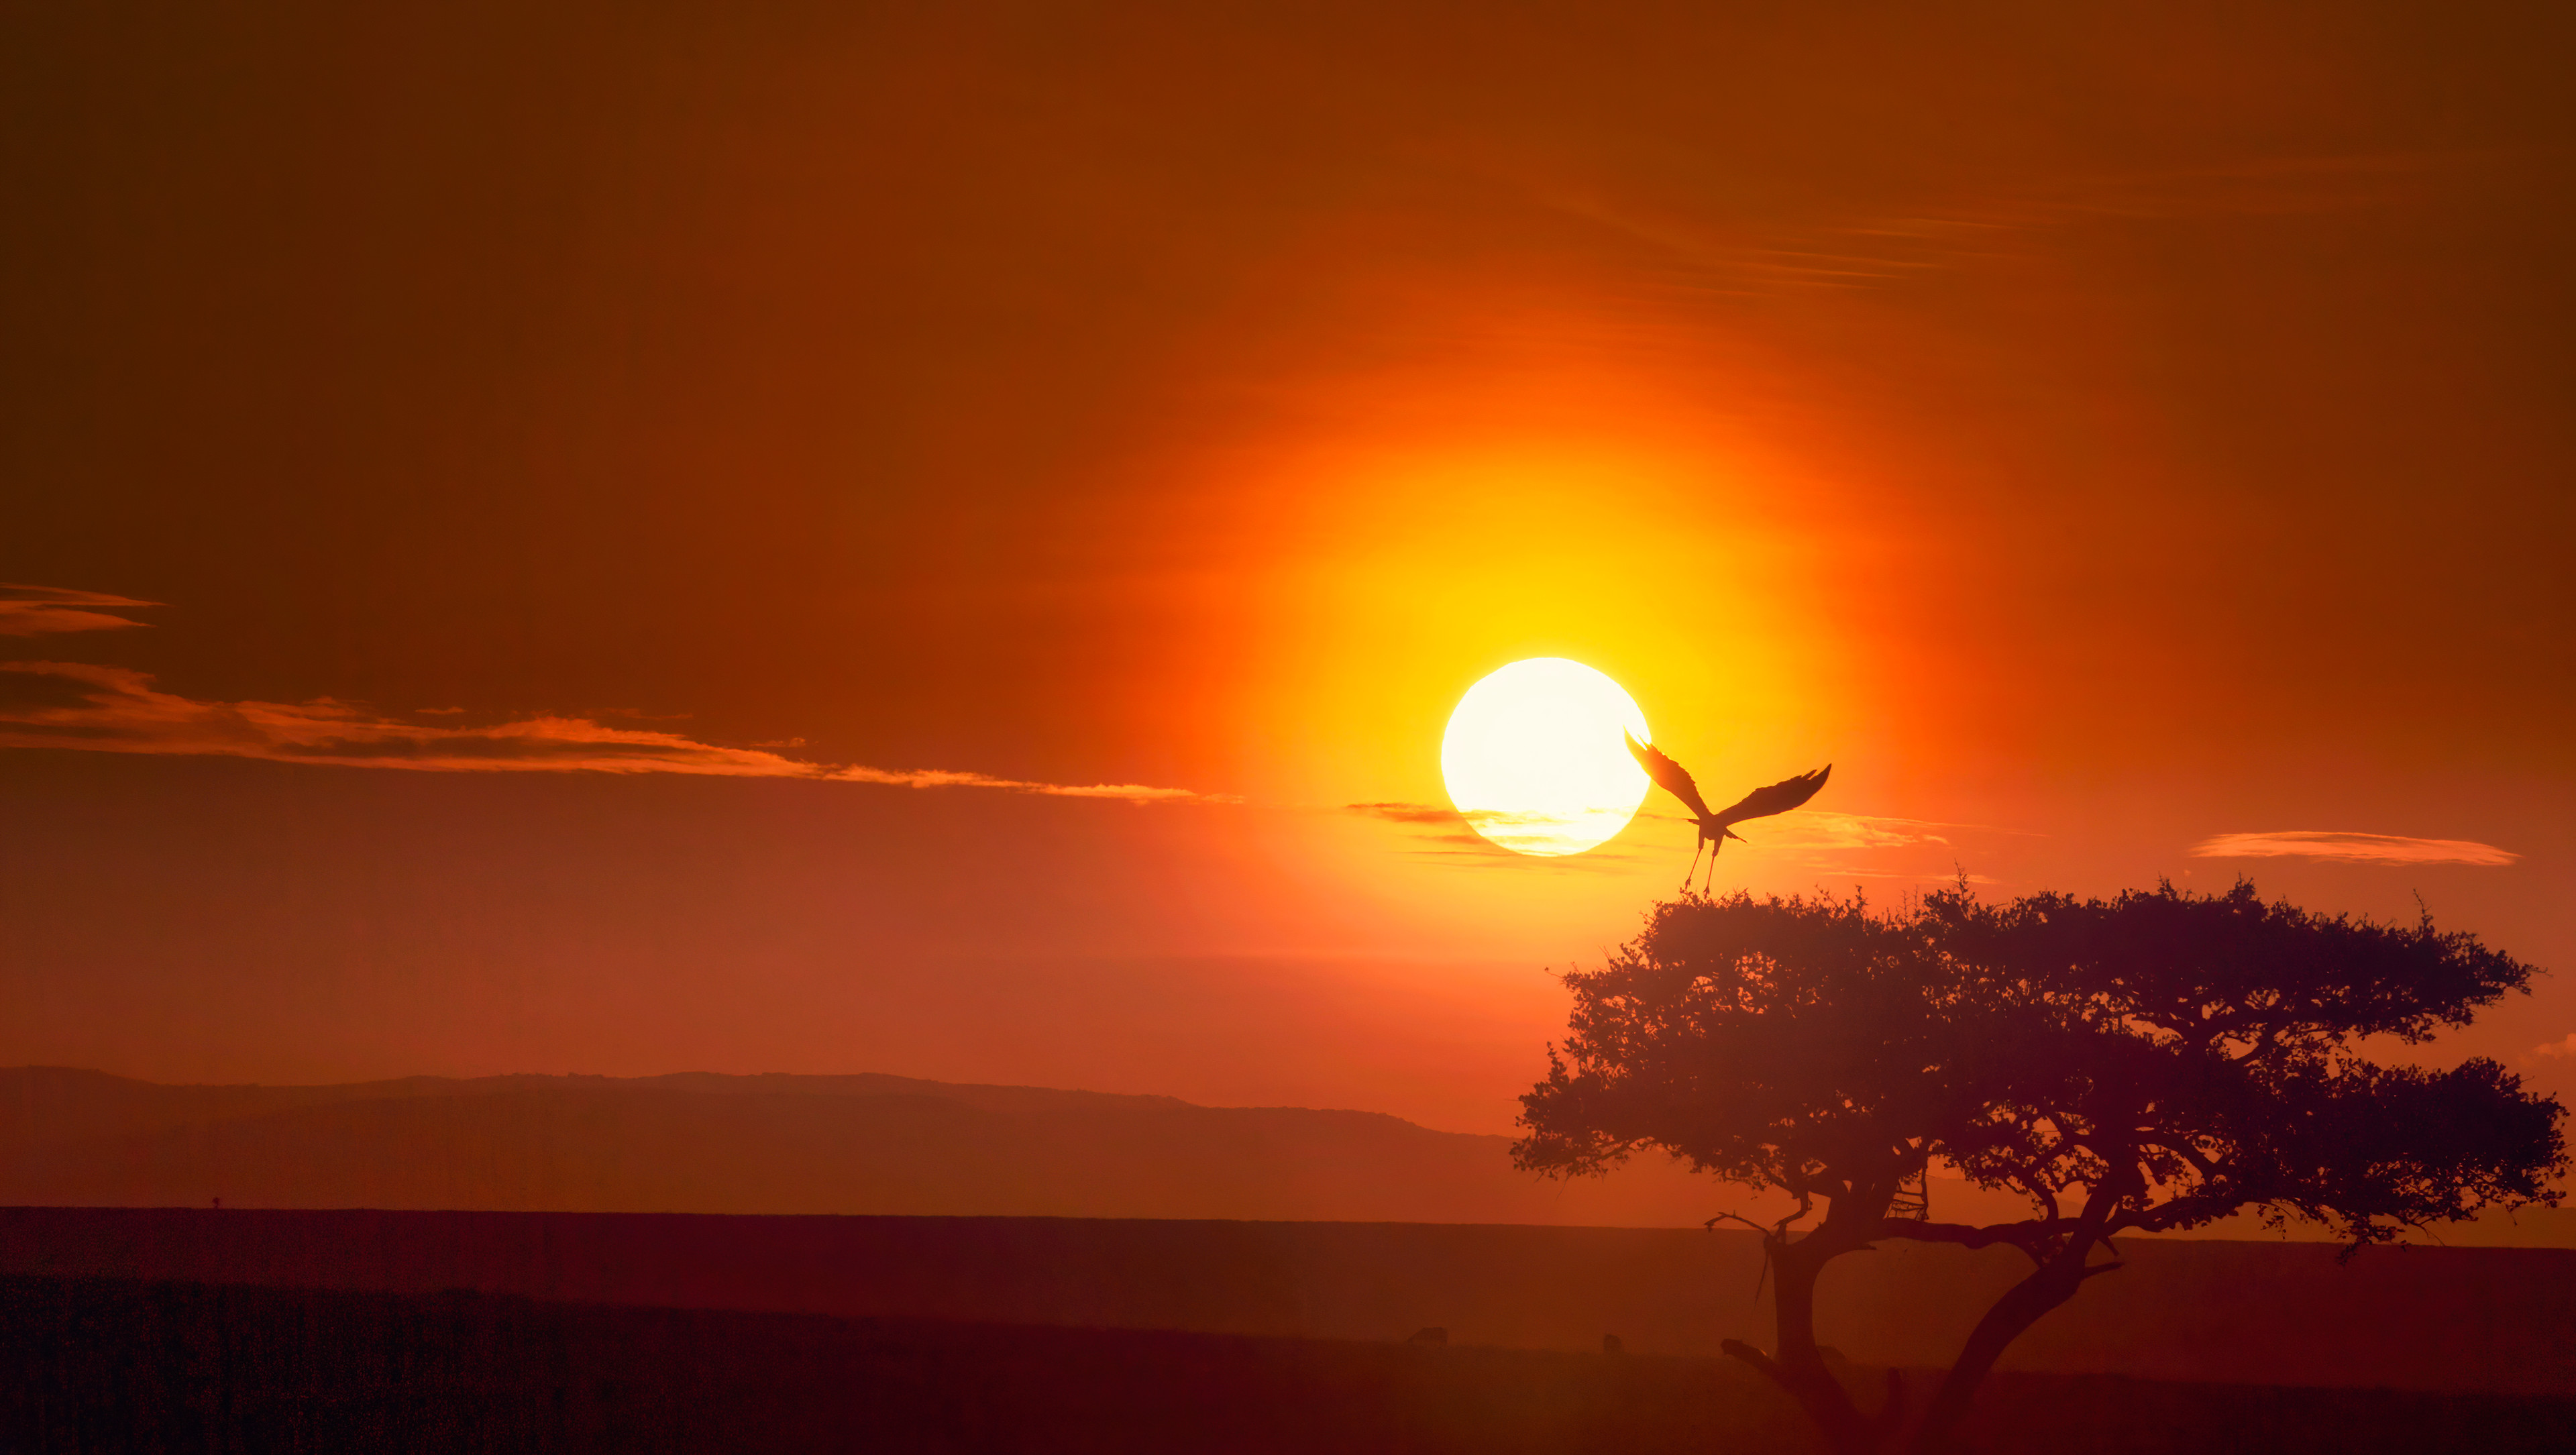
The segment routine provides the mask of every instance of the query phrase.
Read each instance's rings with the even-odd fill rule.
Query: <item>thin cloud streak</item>
[[[1990,825],[1801,809],[1743,824],[1745,843],[1727,847],[1725,854],[1765,856],[1777,865],[1801,867],[1838,878],[1994,885],[2003,882],[1987,874],[1967,871],[1963,858],[1978,855],[1977,844],[1989,836],[2046,837],[2029,831]]]
[[[1782,847],[1839,850],[1903,848],[1927,843],[1949,845],[1953,840],[1930,830],[1962,826],[1899,818],[1859,815],[1813,810],[1800,810],[1780,815],[1769,823],[1743,825],[1750,830],[1770,829],[1763,841]]]
[[[1435,805],[1398,802],[1369,802],[1345,805],[1348,811],[1401,823],[1424,824],[1450,824],[1463,822],[1501,828],[1557,825],[1571,815],[1548,811],[1464,810]],[[1590,812],[1618,812],[1615,807]]]
[[[1603,845],[1575,853],[1534,854],[1517,851],[1503,842],[1464,830],[1455,832],[1421,835],[1404,853],[1462,868],[1603,872],[1620,871],[1646,861],[1642,856]]]
[[[1603,844],[1571,853],[1551,850],[1570,817],[1560,813],[1462,810],[1437,805],[1400,802],[1369,802],[1344,805],[1342,810],[1417,829],[1407,854],[1450,862],[1462,867],[1501,868],[1547,868],[1603,871],[1641,862],[1638,855]],[[1542,850],[1533,853],[1522,844]]]
[[[435,772],[589,772],[785,778],[923,788],[977,788],[1047,796],[1150,802],[1238,802],[1234,796],[1132,784],[1070,785],[1017,780],[952,769],[898,770],[807,762],[757,748],[727,748],[667,732],[606,726],[590,719],[547,715],[479,727],[453,727],[401,721],[327,698],[298,703],[200,701],[154,689],[150,675],[117,667],[58,662],[0,662],[0,748],[40,748],[156,755],[221,756],[279,762]]]
[[[1961,829],[1990,832],[2019,832],[1972,825],[1801,809],[1766,820],[1763,826],[1790,831],[1773,841],[1808,847],[1872,848],[1951,842],[1933,829]],[[1445,824],[1463,821],[1503,826],[1556,822],[1562,815],[1485,810],[1463,811],[1437,805],[1397,802],[1348,803],[1345,810],[1398,823]],[[1690,816],[1643,808],[1633,815],[1637,819],[1686,824],[1695,822]]]
[[[1881,860],[1854,861],[1846,856],[1858,852],[1913,849],[1929,845],[1952,848],[1955,840],[1935,830],[2017,834],[2025,832],[1978,825],[1801,809],[1746,825],[1752,832],[1734,854],[1776,852],[1783,862],[1863,877],[1951,881],[1960,875],[1956,865],[1933,873],[1858,867]],[[1573,855],[1533,855],[1512,851],[1516,830],[1529,826],[1552,827],[1563,821],[1556,815],[1457,810],[1439,805],[1398,802],[1369,802],[1344,805],[1345,811],[1425,830],[1474,826],[1489,833],[1425,833],[1420,842],[1446,847],[1414,849],[1414,853],[1448,855],[1493,866],[1551,864],[1566,867],[1603,867],[1644,861],[1644,856],[1606,844]],[[1692,818],[1655,809],[1640,809],[1635,819],[1691,825]],[[1969,875],[1971,882],[1996,883],[1984,875]],[[1575,865],[1578,860],[1596,861],[1592,866]]]
[[[2062,177],[2024,191],[1925,199],[1902,215],[1823,217],[1788,226],[1754,226],[1636,197],[1620,197],[1503,167],[1497,174],[1540,206],[1652,247],[1676,265],[1676,288],[1717,296],[1768,297],[1883,287],[1973,263],[2024,255],[2050,235],[2101,222],[2319,213],[2424,203],[2437,197],[2443,180],[2509,160],[2473,152],[2401,151],[2370,154],[2272,157],[2221,167]]]
[[[141,627],[147,625],[99,608],[129,608],[155,606],[160,603],[80,590],[16,583],[0,583],[0,636],[28,636]]]
[[[2455,863],[2482,866],[2503,866],[2516,862],[2521,855],[2490,845],[2473,841],[2414,838],[2376,834],[2327,831],[2278,831],[2214,835],[2189,850],[2196,857],[2300,857],[2366,863],[2399,864]]]
[[[1461,821],[1464,816],[1455,809],[1436,805],[1395,802],[1368,802],[1345,805],[1347,811],[1400,823],[1417,824],[1448,824]]]

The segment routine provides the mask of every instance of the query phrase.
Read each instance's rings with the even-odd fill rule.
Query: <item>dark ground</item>
[[[395,1295],[122,1280],[0,1278],[0,1451],[261,1451],[476,1452],[1117,1451],[1624,1452],[1812,1449],[1793,1411],[1759,1381],[1720,1361],[1313,1340],[563,1304],[469,1293]],[[2267,1452],[2561,1451],[2576,1447],[2576,1400],[2163,1383],[2112,1377],[2004,1375],[1988,1386],[1980,1437],[1996,1453],[2261,1450]]]
[[[0,1275],[112,1278],[416,1295],[463,1289],[553,1303],[809,1314],[856,1320],[1115,1329],[1382,1343],[1440,1324],[1462,1345],[1588,1354],[1614,1331],[1633,1353],[1717,1359],[1724,1340],[1770,1337],[1760,1238],[1753,1231],[1121,1219],[792,1216],[172,1208],[0,1208]],[[2410,1247],[2375,1249],[2344,1263],[2331,1245],[2121,1239],[2124,1269],[2042,1320],[2009,1349],[2003,1368],[2030,1375],[2119,1375],[2158,1381],[2576,1397],[2576,1249]],[[1818,1285],[1819,1328],[1858,1363],[1916,1369],[1947,1364],[1984,1310],[2028,1270],[2017,1251],[1889,1242],[1870,1255],[1840,1259]]]

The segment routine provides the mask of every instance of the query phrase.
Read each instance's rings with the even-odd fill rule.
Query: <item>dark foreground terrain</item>
[[[382,1294],[88,1278],[0,1277],[0,1447],[12,1452],[229,1451],[501,1452],[1096,1451],[1648,1452],[1813,1449],[1793,1411],[1758,1381],[1722,1361],[1338,1341],[564,1304],[472,1293]],[[2576,1446],[2576,1399],[2205,1385],[2029,1374],[1997,1377],[1976,1435],[1993,1452],[2260,1450],[2266,1452],[2560,1451]]]
[[[0,1208],[0,1273],[425,1294],[460,1288],[555,1303],[668,1307],[957,1324],[1034,1325],[1373,1342],[1443,1325],[1460,1344],[1569,1353],[1598,1351],[1604,1333],[1618,1333],[1631,1353],[1716,1358],[1724,1340],[1769,1338],[1760,1242],[1750,1231],[1106,1219],[803,1217],[339,1210]],[[2344,1263],[2325,1245],[2120,1240],[2125,1268],[2042,1320],[2007,1352],[2004,1369],[2034,1375],[2119,1375],[2154,1380],[2576,1397],[2576,1251],[2421,1247],[2374,1249]],[[1893,1243],[1838,1263],[1818,1286],[1821,1336],[1862,1364],[1933,1368],[1953,1359],[1982,1311],[2027,1270],[2013,1249]]]

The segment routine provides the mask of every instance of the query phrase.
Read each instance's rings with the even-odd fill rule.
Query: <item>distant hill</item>
[[[1729,1200],[1716,1185],[1653,1158],[1604,1181],[1552,1183],[1513,1170],[1505,1137],[1439,1132],[1379,1113],[1291,1108],[1208,1108],[1167,1097],[930,1082],[886,1075],[422,1078],[332,1086],[168,1086],[61,1067],[0,1069],[0,1204],[318,1208],[991,1215],[1682,1226],[1700,1222]]]
[[[1548,1182],[1511,1168],[1506,1137],[1434,1131],[1386,1114],[1342,1110],[1204,1107],[1166,1096],[944,1083],[881,1074],[423,1077],[328,1086],[160,1085],[82,1069],[0,1068],[0,1205],[253,1207],[1190,1218],[1683,1227],[1748,1205],[1743,1194],[1651,1155],[1602,1180]],[[2537,1209],[2442,1229],[2441,1242],[2576,1248],[2576,1211]],[[2029,1215],[2018,1198],[1935,1179],[1935,1217],[1999,1222]],[[2203,1229],[2199,1236],[2271,1238],[2251,1217]]]

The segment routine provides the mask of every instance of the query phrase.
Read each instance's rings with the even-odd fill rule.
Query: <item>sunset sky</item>
[[[2560,972],[2432,1054],[2484,1053],[2576,1093],[2576,280],[2576,13],[2533,6],[1288,4],[18,6],[0,30],[0,654],[0,1040],[0,1058],[171,1080],[312,1081],[511,1072],[857,1071],[1391,1111],[1443,1129],[1505,1131],[1567,1004],[1548,972],[1600,960],[1679,879],[1694,833],[1669,798],[1593,852],[1536,859],[1489,846],[1447,809],[1441,729],[1468,686],[1516,659],[1567,656],[1612,676],[1716,799],[1832,762],[1810,809],[1744,826],[1716,886],[1898,897],[1966,873],[1987,894],[2255,883],[2314,908],[2436,920]]]

